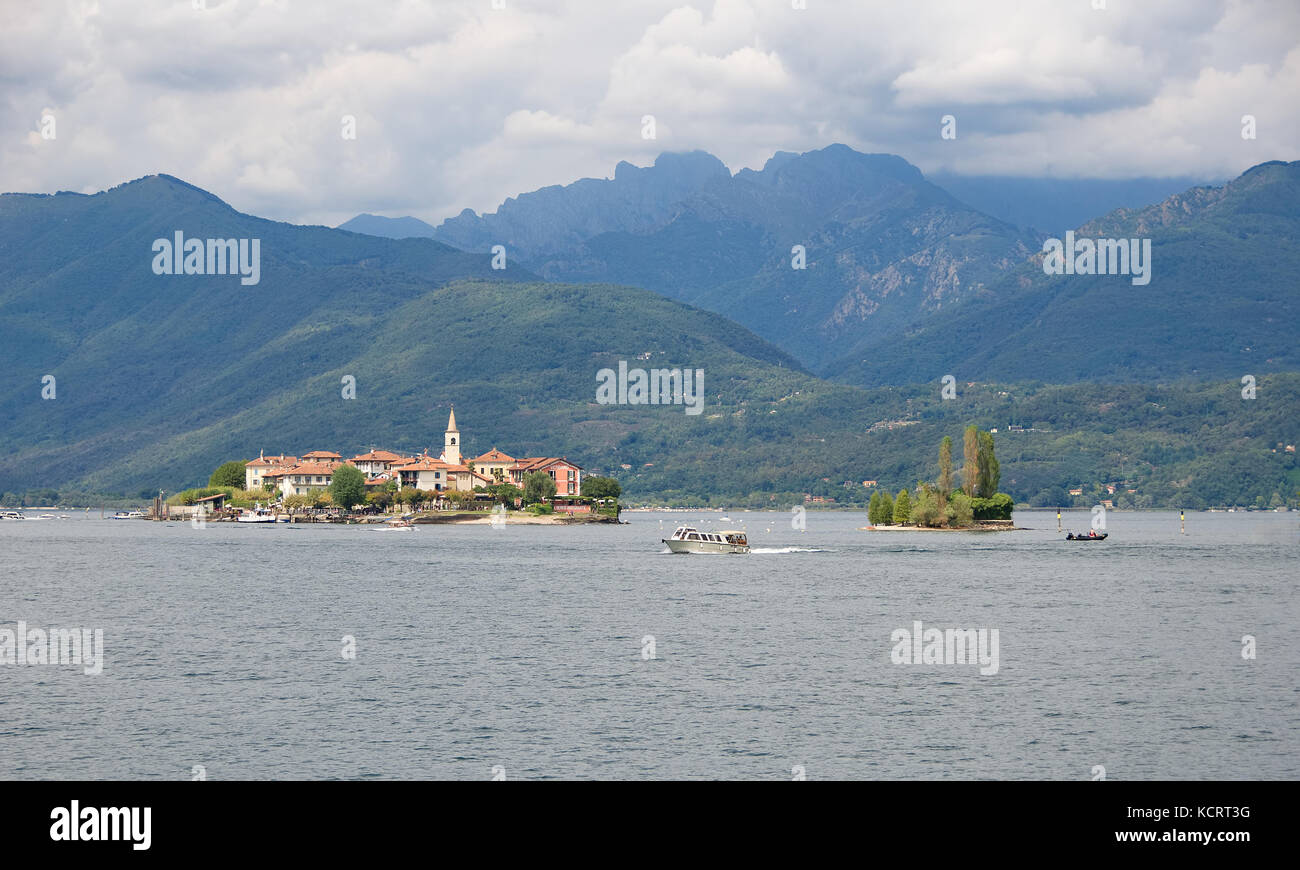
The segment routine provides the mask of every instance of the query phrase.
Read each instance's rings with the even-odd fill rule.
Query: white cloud
[[[645,165],[663,150],[706,149],[734,168],[760,165],[776,150],[805,150],[841,141],[862,150],[896,152],[928,171],[1118,177],[1152,174],[1222,177],[1267,159],[1300,159],[1300,124],[1293,94],[1300,92],[1300,5],[1288,0],[1111,0],[1100,11],[1084,0],[1029,4],[1015,0],[917,0],[909,3],[811,0],[803,11],[782,0],[632,0],[604,5],[572,0],[506,0],[505,10],[492,10],[490,0],[209,1],[201,12],[185,0],[149,0],[127,4],[65,0],[8,9],[0,43],[0,190],[99,190],[137,176],[166,171],[210,190],[242,210],[280,219],[334,224],[362,210],[436,220],[467,207],[490,211],[506,196],[583,176],[608,177],[619,159]],[[44,140],[36,131],[47,108],[57,117],[57,140]],[[940,140],[940,116],[957,115],[958,139]],[[1242,114],[1257,116],[1259,139],[1240,139]],[[357,117],[357,141],[340,138],[340,117]],[[641,139],[641,117],[655,115],[657,139]]]

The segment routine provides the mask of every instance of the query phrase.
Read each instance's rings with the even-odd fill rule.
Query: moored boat
[[[676,529],[670,538],[661,540],[672,553],[725,554],[750,553],[746,532],[735,530],[722,530],[713,532],[701,531],[693,527],[683,526]]]
[[[288,522],[288,517],[282,517],[270,510],[272,509],[259,507],[251,510],[245,508],[235,520],[240,523],[271,524],[279,522]]]

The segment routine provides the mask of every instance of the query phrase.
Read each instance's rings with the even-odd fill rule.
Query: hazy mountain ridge
[[[1300,249],[1300,162],[1259,164],[1222,187],[1197,187],[1141,209],[1119,209],[1077,228],[1077,238],[1151,238],[1152,277],[1148,286],[1134,286],[1127,275],[1044,275],[1041,252],[962,307],[936,315],[903,336],[905,345],[924,348],[929,377],[955,372],[958,378],[1066,381],[1086,380],[1129,381],[1147,378],[1238,377],[1251,373],[1300,369],[1300,355],[1293,340],[1300,331]],[[833,378],[856,384],[883,384],[918,375],[913,360],[898,358],[896,342],[881,340],[861,347],[858,354],[827,366],[826,373]]]
[[[462,214],[438,227],[434,237],[469,250],[486,250],[503,243],[531,269],[549,279],[570,282],[613,282],[637,285],[730,316],[815,367],[877,335],[911,324],[927,312],[965,296],[1030,254],[1039,237],[977,212],[925,180],[918,169],[895,155],[862,154],[840,144],[802,154],[779,152],[762,168],[730,174],[718,159],[700,152],[661,156],[652,167],[638,170],[621,163],[613,181],[585,180],[508,200],[495,215]],[[807,269],[792,269],[795,245],[805,248]]]
[[[10,360],[0,381],[0,492],[55,486],[130,492],[200,483],[217,462],[270,451],[436,448],[449,403],[455,402],[469,452],[491,448],[569,456],[592,470],[617,474],[633,495],[773,503],[810,493],[852,499],[865,478],[896,488],[933,475],[935,444],[973,421],[984,428],[1031,422],[1043,435],[999,437],[1005,489],[1021,498],[1052,499],[1061,487],[1091,480],[1130,479],[1150,504],[1267,500],[1300,484],[1293,453],[1274,452],[1276,442],[1295,443],[1295,375],[1259,375],[1259,400],[1243,403],[1234,378],[1172,387],[1025,384],[968,388],[967,364],[988,365],[971,347],[1005,348],[1002,338],[1042,314],[1031,261],[1012,277],[1027,282],[1026,310],[1004,312],[1003,321],[962,318],[951,331],[892,336],[872,369],[900,379],[873,391],[829,383],[807,374],[792,357],[724,317],[633,287],[539,283],[521,269],[494,272],[486,255],[460,252],[430,240],[392,241],[318,227],[294,227],[240,214],[210,195],[166,178],[150,177],[95,196],[0,196],[0,337]],[[1227,228],[1214,244],[1275,246],[1279,224],[1268,212],[1287,209],[1275,186],[1293,171],[1288,165],[1262,171],[1225,194],[1197,194],[1194,206],[1170,206],[1162,215],[1189,211],[1188,226],[1212,218]],[[705,412],[691,417],[678,407],[613,406],[594,403],[595,372],[619,362],[704,369]],[[262,238],[262,282],[242,287],[237,276],[153,275],[150,243],[179,229],[189,238]],[[946,243],[979,245],[983,217],[940,209],[932,233],[948,228],[941,220],[970,220],[968,237]],[[956,402],[939,398],[937,379],[954,358],[961,386]],[[1207,251],[1205,239],[1176,223],[1172,243]],[[862,220],[886,240],[898,227],[887,214]],[[1040,357],[1021,354],[1034,379],[1051,369]],[[57,377],[57,399],[41,400],[42,378]],[[340,378],[356,377],[357,399],[341,398]],[[1295,275],[1291,260],[1274,258],[1278,275]],[[1077,353],[1069,346],[1046,348],[1060,360]],[[934,256],[918,255],[915,268],[934,268]],[[909,196],[939,196],[902,183]],[[1051,285],[1063,299],[1079,288]],[[986,287],[976,297],[1007,301]]]

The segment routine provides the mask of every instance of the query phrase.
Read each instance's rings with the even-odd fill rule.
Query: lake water
[[[789,513],[627,513],[621,526],[425,526],[408,533],[357,526],[251,526],[74,519],[0,522],[0,627],[103,629],[103,673],[88,675],[77,665],[0,664],[0,778],[189,778],[196,765],[211,779],[420,778],[490,779],[499,767],[507,778],[714,779],[807,779],[1090,779],[1099,765],[1108,779],[1300,778],[1300,647],[1297,643],[1300,514],[1190,514],[1182,536],[1177,513],[1109,513],[1106,543],[1065,543],[1052,512],[1016,512],[1017,522],[1034,530],[1009,533],[866,532],[864,513],[807,513],[805,530],[793,529]],[[978,664],[894,664],[892,633],[917,621],[928,627],[998,629],[999,668],[983,676]],[[671,556],[659,542],[681,521],[748,529],[755,552],[747,556]],[[1067,513],[1066,528],[1087,530],[1089,514]],[[1242,658],[1244,635],[1256,637],[1256,658]],[[355,638],[355,659],[343,656],[344,635]]]

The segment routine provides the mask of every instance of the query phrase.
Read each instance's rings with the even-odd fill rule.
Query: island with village
[[[255,459],[226,461],[213,472],[207,487],[194,488],[169,496],[160,492],[147,516],[159,520],[189,519],[198,522],[274,523],[278,522],[377,523],[400,527],[429,523],[553,524],[619,522],[621,486],[614,479],[585,474],[581,466],[563,456],[513,457],[494,447],[477,458],[462,457],[461,438],[453,407],[449,414],[442,452],[436,458],[427,452],[411,456],[375,448],[347,459],[337,452],[315,449],[300,456],[260,452]]]

